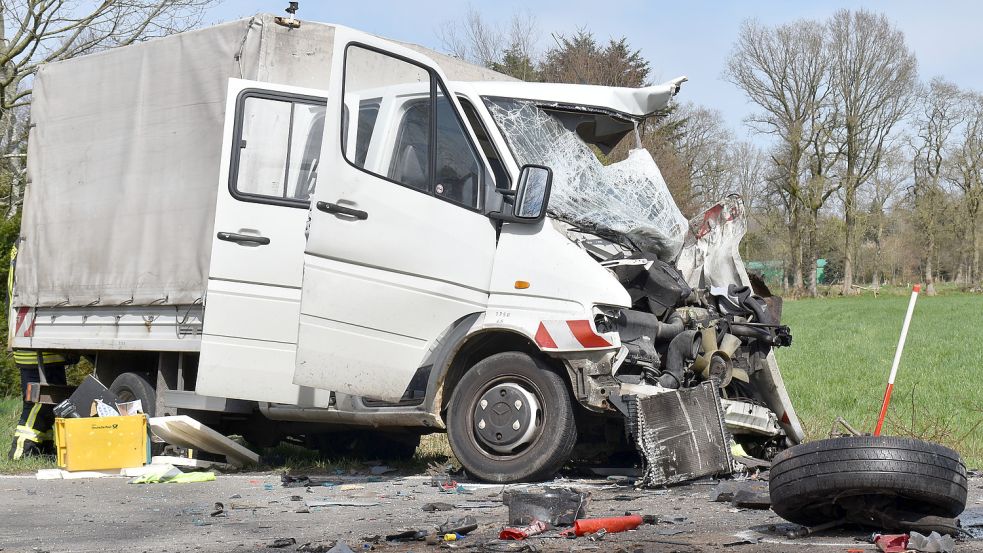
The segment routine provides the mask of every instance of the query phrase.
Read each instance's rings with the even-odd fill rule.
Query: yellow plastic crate
[[[55,423],[55,437],[58,466],[69,471],[104,470],[138,467],[143,466],[148,460],[148,446],[147,419],[145,415],[133,416],[76,418],[56,418]]]

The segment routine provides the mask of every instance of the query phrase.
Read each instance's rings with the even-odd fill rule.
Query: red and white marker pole
[[[879,436],[886,416],[892,392],[895,379],[897,373],[916,301],[921,287],[916,284],[913,288],[904,321],[899,342],[897,347],[884,396],[880,412],[874,433],[874,436]]]

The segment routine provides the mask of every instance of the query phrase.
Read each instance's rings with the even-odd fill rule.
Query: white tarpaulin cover
[[[298,30],[276,25],[268,14],[44,66],[35,80],[28,159],[29,185],[26,192],[14,304],[19,306],[189,304],[202,297],[207,283],[221,149],[228,78],[237,78],[323,89],[328,85],[334,26],[304,21]],[[426,54],[439,63],[450,81],[499,80],[509,77],[412,45],[402,44]]]

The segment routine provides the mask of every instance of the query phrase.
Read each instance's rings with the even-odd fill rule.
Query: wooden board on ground
[[[153,433],[168,443],[188,448],[199,449],[216,454],[225,455],[230,464],[241,466],[250,462],[259,463],[259,455],[244,447],[186,415],[150,418],[149,423]]]

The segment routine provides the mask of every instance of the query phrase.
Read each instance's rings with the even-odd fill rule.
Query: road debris
[[[292,537],[288,537],[286,538],[277,538],[267,545],[272,548],[282,548],[290,546],[296,544],[296,539]]]
[[[923,535],[915,531],[910,532],[907,547],[912,550],[927,553],[951,553],[955,548],[955,542],[953,538],[947,535],[943,536],[937,532],[932,532],[928,535]]]
[[[323,486],[326,487],[333,487],[341,484],[341,482],[335,479],[331,479],[314,477],[313,478],[306,475],[292,476],[284,473],[281,477],[281,486],[288,488],[315,487]]]
[[[535,519],[532,523],[524,527],[506,527],[502,529],[499,535],[499,539],[506,540],[523,540],[529,537],[540,534],[548,530],[548,525],[541,521]]]
[[[220,502],[216,502],[210,515],[212,517],[216,517],[220,516],[224,517],[227,516],[225,511],[224,504]]]
[[[339,500],[309,500],[305,502],[306,506],[310,508],[325,507],[371,507],[378,506],[379,502],[363,501]]]
[[[225,456],[229,464],[240,466],[251,463],[259,463],[259,455],[254,452],[186,415],[155,417],[149,418],[149,424],[153,433],[168,443],[192,449],[198,449],[212,453]]]
[[[386,541],[424,541],[430,533],[426,530],[408,529],[385,536]]]
[[[451,504],[447,503],[439,502],[431,502],[423,505],[422,510],[426,512],[445,511],[450,511],[454,510],[455,506]]]
[[[307,553],[328,553],[334,551],[337,544],[333,540],[325,543],[318,543],[308,542],[301,545],[297,548],[297,551]],[[351,549],[347,550],[351,552]]]
[[[576,519],[585,517],[587,508],[590,498],[590,493],[581,491],[571,488],[561,488],[545,487],[541,490],[533,491],[526,491],[506,490],[503,494],[503,503],[509,507],[509,524],[517,526],[527,525],[535,521],[542,521],[552,526],[571,526]]]
[[[625,515],[627,516],[584,519],[579,519],[574,521],[572,530],[566,531],[578,537],[603,531],[605,533],[617,533],[632,530],[643,524],[644,520],[642,516],[638,515]]]
[[[742,508],[768,510],[771,506],[771,500],[766,485],[763,490],[747,488],[740,489],[734,494],[731,502],[735,507]]]
[[[438,532],[442,534],[455,533],[463,536],[468,534],[473,531],[477,530],[478,526],[476,518],[472,515],[466,515],[468,516],[453,520],[448,519],[447,521],[438,527]]]
[[[890,534],[886,535],[878,534],[873,535],[873,542],[877,549],[883,553],[902,553],[906,552],[909,539],[908,534]]]

